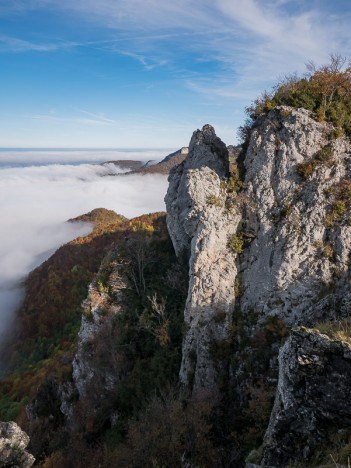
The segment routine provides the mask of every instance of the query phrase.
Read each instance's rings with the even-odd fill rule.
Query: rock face
[[[256,215],[246,221],[257,237],[242,256],[241,263],[243,296],[241,300],[241,309],[244,313],[254,309],[262,318],[276,314],[289,325],[302,324],[312,324],[333,315],[347,316],[351,303],[351,297],[348,291],[349,273],[349,255],[351,244],[351,228],[347,220],[347,205],[342,200],[339,207],[345,216],[340,215],[339,222],[333,222],[338,216],[337,194],[346,187],[351,175],[351,148],[348,138],[328,141],[330,130],[327,124],[316,122],[309,111],[285,107],[275,109],[257,123],[252,133],[245,159],[245,174],[246,193],[256,207]],[[310,176],[304,178],[298,173],[309,165],[315,167]]]
[[[197,212],[201,210],[201,207],[206,205],[205,201],[208,195],[219,196],[219,187],[207,187],[207,182],[211,183],[211,177],[214,179],[228,177],[229,166],[228,152],[226,146],[216,135],[214,129],[209,125],[205,125],[202,130],[195,131],[190,142],[188,156],[183,163],[174,168],[171,172],[169,178],[169,187],[165,199],[167,211],[167,225],[177,255],[183,250],[189,250],[192,239],[200,220],[199,216],[196,216]],[[203,174],[207,179],[200,188],[193,182],[194,175],[198,177],[196,183],[200,182]],[[196,194],[203,195],[201,200],[196,199]],[[217,188],[216,192],[210,191]],[[199,175],[201,168],[203,172]],[[204,189],[205,193],[200,194]]]
[[[83,303],[82,321],[78,337],[78,348],[72,364],[73,370],[73,383],[66,383],[62,389],[62,398],[61,411],[65,415],[70,426],[84,422],[84,418],[94,413],[103,400],[109,398],[119,378],[120,367],[114,358],[113,347],[111,343],[111,329],[113,317],[121,311],[121,290],[126,287],[125,280],[119,270],[116,253],[112,251],[105,258],[95,279],[90,285],[87,299]],[[96,401],[96,408],[90,407],[78,410],[79,414],[75,415],[76,410],[74,402],[78,400],[80,405],[84,405],[84,399],[89,395],[89,401]],[[114,301],[110,301],[110,295],[114,296]]]
[[[331,433],[331,441],[336,432],[349,427],[351,420],[351,345],[347,343],[333,340],[314,330],[302,328],[293,331],[290,337],[282,348],[279,355],[279,379],[276,398],[269,426],[265,438],[266,446],[262,465],[279,467],[286,466],[297,458],[307,460],[317,445]]]
[[[211,353],[211,343],[229,339],[234,308],[246,319],[246,331],[252,338],[268,319],[278,319],[289,329],[297,325],[312,326],[322,321],[338,320],[349,316],[351,308],[350,276],[351,226],[351,146],[348,137],[333,139],[331,124],[317,122],[310,111],[280,106],[256,121],[246,151],[239,156],[242,166],[243,188],[228,207],[228,196],[223,181],[228,180],[228,151],[209,125],[194,133],[186,160],[169,174],[169,188],[166,198],[168,228],[177,254],[188,253],[190,284],[184,316],[187,330],[183,343],[183,356],[179,379],[194,389],[216,389],[219,372],[218,365]],[[350,346],[333,341],[318,333],[302,329],[293,333],[281,352],[279,359],[279,383],[276,400],[267,435],[263,465],[280,467],[294,458],[293,451],[298,453],[297,459],[306,461],[334,423],[339,420],[344,424],[350,423],[350,412],[346,404],[350,399]],[[239,390],[245,388],[239,362],[238,369],[230,368],[231,381],[237,382]],[[247,239],[251,241],[242,243],[242,249],[229,248],[229,239]],[[269,365],[275,367],[275,356],[271,354]],[[236,284],[240,284],[240,297],[234,292]],[[277,353],[273,344],[270,353]]]
[[[169,189],[165,199],[167,208],[167,223],[176,253],[190,252],[189,269],[189,289],[184,318],[188,330],[184,339],[180,379],[183,384],[193,384],[195,388],[215,388],[217,371],[210,352],[210,346],[213,340],[222,340],[227,337],[235,300],[236,254],[228,246],[228,240],[232,234],[236,232],[240,217],[238,210],[227,210],[225,206],[226,194],[221,185],[221,181],[228,176],[229,161],[227,148],[215,134],[214,129],[207,124],[202,130],[194,132],[189,148],[189,154],[185,162],[171,172],[169,179]]]
[[[27,434],[21,430],[17,424],[13,422],[0,422],[0,466],[6,467],[6,466],[10,467],[31,468],[35,461],[35,458],[25,450],[29,442],[29,438]]]
[[[278,107],[256,121],[245,153],[233,147],[227,148],[209,124],[193,133],[187,157],[170,172],[166,201],[168,230],[178,257],[186,256],[189,266],[189,286],[184,313],[185,328],[179,377],[181,384],[194,392],[214,395],[231,405],[229,419],[242,411],[238,417],[255,419],[254,408],[262,409],[262,426],[251,431],[265,431],[277,380],[277,356],[283,337],[297,325],[314,326],[322,321],[334,321],[348,316],[351,309],[350,274],[351,227],[351,146],[348,138],[332,139],[330,125],[314,121],[312,113],[301,109]],[[347,405],[351,396],[351,347],[312,330],[301,328],[294,331],[279,354],[279,380],[275,403],[266,435],[262,466],[282,467],[291,461],[308,462],[321,441],[332,434],[335,423],[347,426],[351,421],[351,413]],[[89,295],[84,304],[77,353],[73,362],[73,382],[62,388],[63,400],[61,408],[68,422],[93,420],[94,413],[115,396],[118,381],[131,370],[114,349],[117,335],[110,334],[116,316],[124,308],[122,291],[137,285],[135,275],[127,277],[123,274],[123,263],[116,250],[105,262],[89,290]],[[111,424],[119,417],[117,404],[103,409]],[[248,428],[234,426],[240,435]],[[110,416],[109,408],[116,412]]]
[[[106,292],[98,275],[96,280],[89,286],[89,291],[88,298],[84,301],[81,327],[78,336],[78,349],[73,362],[73,378],[80,397],[85,397],[88,388],[96,378],[96,371],[101,369],[96,363],[98,350],[90,345],[97,335],[103,332],[108,332],[108,328],[111,318],[120,311],[121,307],[118,301],[118,293],[126,285],[116,270],[113,275],[114,280],[113,285],[113,292],[116,298],[113,304],[110,304],[106,286]],[[104,376],[105,382],[98,382],[106,389],[113,388],[117,377],[114,373],[102,372]],[[109,288],[113,279],[109,277]],[[110,265],[117,266],[112,261]]]
[[[351,197],[351,186],[346,185],[351,175],[350,155],[351,151],[349,140],[345,138],[329,141],[330,129],[327,124],[315,122],[311,113],[302,109],[279,107],[257,122],[245,155],[245,174],[243,195],[230,210],[226,205],[226,194],[220,182],[228,177],[229,162],[227,148],[216,136],[212,127],[207,126],[193,134],[187,159],[170,173],[169,189],[165,200],[168,214],[167,223],[176,253],[190,252],[190,282],[185,321],[189,329],[184,340],[183,361],[180,376],[182,382],[194,378],[195,386],[211,386],[215,379],[215,374],[210,364],[209,346],[210,341],[225,339],[234,307],[234,283],[238,274],[241,288],[240,309],[243,314],[257,313],[261,323],[270,316],[277,316],[289,326],[300,324],[311,325],[330,316],[342,317],[347,315],[351,305],[351,296],[348,290],[349,278],[349,254],[351,246],[351,228],[347,220],[348,205],[339,200],[341,192]],[[248,234],[254,239],[238,259],[228,247],[228,239],[233,235]],[[303,177],[302,169],[310,165],[313,169],[308,177]]]
[[[316,122],[307,110],[281,107],[275,109],[255,124],[245,158],[245,192],[257,209],[245,221],[256,237],[241,257],[240,269],[243,294],[239,303],[242,313],[257,312],[259,325],[270,316],[280,317],[289,328],[301,324],[309,326],[348,317],[351,309],[349,285],[350,274],[351,229],[349,221],[350,214],[351,146],[348,138],[330,139],[331,128],[325,123]],[[333,341],[320,334],[302,329],[293,333],[281,351],[279,358],[279,380],[276,400],[265,439],[267,445],[262,466],[286,466],[290,459],[306,463],[318,445],[328,434],[335,424],[346,425],[351,421],[347,403],[350,397],[350,346]]]

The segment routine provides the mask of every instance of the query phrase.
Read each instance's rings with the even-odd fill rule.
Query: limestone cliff
[[[270,385],[275,383],[277,344],[272,343],[265,359],[273,373],[273,377],[260,373],[244,375],[242,356],[253,361],[259,358],[254,341],[269,319],[277,319],[289,329],[297,325],[313,326],[323,321],[336,321],[349,316],[351,303],[349,258],[351,246],[350,210],[351,206],[351,146],[348,137],[334,138],[332,124],[316,121],[312,112],[280,105],[257,120],[252,128],[249,141],[236,162],[241,165],[242,187],[230,195],[228,188],[230,181],[228,154],[226,147],[216,136],[212,127],[207,126],[193,134],[187,159],[170,173],[169,188],[166,198],[168,228],[177,254],[185,252],[189,255],[189,288],[184,318],[187,327],[184,339],[180,381],[194,389],[217,389],[221,363],[212,356],[213,343],[223,342],[233,350],[233,313],[238,310],[242,316],[247,342],[238,359],[232,361],[227,371],[228,381],[239,395],[238,401],[254,399],[255,389],[248,390],[248,383],[270,381]],[[279,383],[275,404],[266,438],[267,446],[263,461],[264,465],[281,466],[289,462],[292,446],[297,449],[300,429],[306,438],[304,450],[294,458],[306,463],[335,420],[350,421],[341,389],[335,392],[336,403],[327,403],[327,399],[333,399],[332,378],[347,388],[349,345],[336,343],[320,335],[303,331],[294,333],[281,352],[279,360]],[[301,358],[298,348],[307,349]],[[302,405],[303,398],[309,398],[309,404]],[[236,336],[237,344],[243,338]]]
[[[108,334],[108,329],[111,325],[111,318],[120,312],[121,308],[121,290],[126,287],[126,281],[119,271],[117,258],[112,258],[112,252],[105,259],[96,278],[90,286],[88,296],[83,305],[82,321],[78,337],[78,347],[77,352],[73,361],[73,379],[77,388],[80,397],[84,397],[95,380],[94,385],[99,387],[99,392],[113,388],[118,378],[112,366],[110,373],[95,364],[97,364],[99,350],[93,346],[93,342],[99,334],[103,333]],[[104,284],[103,278],[107,265],[109,270],[108,279]],[[112,359],[106,361],[106,365],[112,365]],[[114,300],[111,305],[110,295],[114,295]],[[104,382],[101,382],[99,376],[104,378]]]
[[[113,319],[122,309],[122,291],[127,287],[125,276],[122,272],[117,253],[113,250],[106,256],[94,281],[90,284],[88,296],[82,305],[83,312],[80,330],[78,336],[78,347],[72,364],[73,370],[72,374],[73,382],[65,384],[62,388],[62,399],[61,410],[65,415],[70,426],[83,425],[87,419],[94,418],[97,411],[104,401],[108,401],[113,393],[123,368],[116,360],[113,347]],[[89,400],[89,404],[84,403]]]
[[[245,159],[245,174],[246,193],[256,207],[255,216],[247,221],[257,236],[243,255],[241,264],[243,295],[241,302],[242,311],[256,310],[262,318],[268,315],[278,315],[291,325],[299,323],[311,324],[334,315],[345,315],[349,313],[351,296],[348,290],[349,272],[349,255],[351,244],[351,230],[348,220],[351,146],[347,137],[329,141],[331,129],[328,124],[315,122],[312,113],[305,110],[281,107],[272,111],[258,122],[252,133]],[[313,167],[311,174],[307,175],[302,169]]]
[[[189,270],[189,285],[188,296],[184,313],[184,319],[187,329],[184,341],[180,379],[183,384],[193,384],[195,388],[213,389],[216,385],[216,367],[210,352],[211,342],[227,338],[235,301],[235,280],[237,271],[236,260],[237,254],[227,246],[230,235],[236,232],[240,219],[238,209],[228,210],[225,204],[226,192],[223,186],[223,181],[229,174],[229,161],[227,148],[215,134],[214,129],[207,124],[201,131],[194,132],[190,145],[187,159],[173,170],[169,178],[170,186],[166,197],[167,223],[175,250],[179,254],[183,251],[190,251]]]
[[[265,434],[264,444],[253,455],[258,466],[286,467],[290,462],[308,464],[322,443],[330,441],[337,423],[346,431],[349,424],[350,345],[333,336],[320,334],[321,322],[344,323],[350,313],[351,185],[351,146],[348,137],[334,138],[332,125],[315,121],[314,115],[306,110],[280,106],[257,119],[250,131],[250,137],[240,154],[234,147],[227,148],[209,124],[193,133],[187,157],[170,172],[166,200],[168,229],[173,245],[172,249],[162,216],[149,215],[126,223],[112,250],[104,260],[84,302],[77,351],[74,358],[72,380],[60,386],[61,409],[73,438],[76,431],[98,439],[108,427],[124,438],[128,427],[133,431],[126,436],[131,443],[138,432],[135,425],[150,396],[159,392],[165,404],[177,409],[177,419],[171,423],[173,443],[179,437],[171,462],[199,464],[195,447],[184,447],[184,413],[195,402],[205,415],[194,431],[201,444],[210,442],[218,463],[203,466],[241,466],[252,448],[259,448]],[[154,428],[150,437],[159,440],[168,457],[171,442],[163,440],[163,410],[142,423]],[[155,462],[162,454],[157,443],[147,459]],[[164,389],[171,386],[178,397],[165,397]],[[317,329],[296,328],[297,324]],[[204,404],[203,395],[212,397]],[[278,356],[279,348],[287,338]]]

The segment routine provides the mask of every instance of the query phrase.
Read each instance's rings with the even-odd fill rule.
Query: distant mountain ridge
[[[188,147],[182,147],[182,148],[168,155],[158,163],[154,160],[150,160],[146,162],[137,160],[127,160],[107,161],[101,165],[113,164],[127,171],[122,175],[139,174],[161,174],[168,175],[171,169],[184,161],[188,154]]]

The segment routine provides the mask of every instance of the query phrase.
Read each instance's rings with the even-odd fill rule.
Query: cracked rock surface
[[[212,126],[207,125],[194,133],[189,146],[189,155],[183,163],[172,171],[169,177],[169,188],[165,199],[167,210],[167,224],[177,255],[184,251],[189,252],[189,290],[184,315],[187,330],[183,344],[180,380],[183,384],[192,384],[195,389],[203,388],[214,389],[216,385],[217,370],[209,350],[212,341],[225,339],[228,335],[235,300],[234,285],[237,271],[236,262],[237,254],[228,248],[228,238],[235,233],[241,217],[238,210],[227,210],[225,206],[225,194],[221,187],[221,179],[227,177],[229,168],[228,149],[216,135]]]
[[[279,355],[279,378],[276,398],[265,440],[266,446],[263,459],[263,466],[285,466],[292,460],[297,458],[307,459],[322,440],[328,436],[328,432],[336,429],[340,430],[351,424],[351,347],[348,343],[331,339],[315,330],[307,329],[303,327],[293,331],[290,337],[282,348]]]
[[[23,431],[20,428],[15,422],[0,422],[0,466],[4,467],[8,466],[8,467],[31,468],[35,461],[34,456],[27,452],[26,448],[30,440],[27,434]]]

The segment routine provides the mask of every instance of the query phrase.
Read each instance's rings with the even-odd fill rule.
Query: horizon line
[[[173,150],[178,149],[175,147],[67,147],[69,146],[61,147],[58,146],[56,147],[2,147],[0,146],[0,151],[16,150],[23,151],[29,151],[33,150],[38,151],[49,151],[53,150],[72,151],[77,151],[81,150],[90,151],[102,150],[107,151],[141,151],[164,150]],[[181,149],[183,146],[178,148]]]

